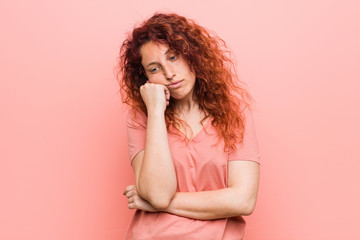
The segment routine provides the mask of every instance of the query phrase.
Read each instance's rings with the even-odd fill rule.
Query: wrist
[[[164,116],[164,110],[160,109],[150,109],[152,110],[148,110],[148,118],[157,118],[155,119],[163,118]]]

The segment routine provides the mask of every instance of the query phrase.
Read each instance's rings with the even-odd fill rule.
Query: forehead
[[[159,43],[151,41],[144,44],[140,47],[140,54],[142,58],[142,62],[143,64],[151,61],[154,61],[162,57],[167,54],[169,50],[169,46],[166,44]]]

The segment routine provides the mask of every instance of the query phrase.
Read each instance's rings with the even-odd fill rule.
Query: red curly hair
[[[241,86],[228,50],[224,41],[217,36],[193,21],[177,14],[167,14],[157,13],[133,30],[132,34],[123,42],[120,51],[118,78],[123,102],[131,106],[136,111],[141,111],[147,115],[146,107],[140,94],[140,87],[146,83],[147,79],[144,68],[141,63],[141,56],[139,50],[142,45],[150,41],[166,44],[176,53],[181,55],[187,62],[192,70],[195,74],[196,78],[194,93],[195,98],[200,108],[205,114],[204,120],[209,116],[213,117],[212,123],[224,141],[224,151],[232,151],[236,149],[235,143],[242,143],[245,124],[245,120],[244,113],[239,110],[249,106],[252,99],[249,93]],[[170,99],[170,103],[165,112],[167,128],[169,131],[171,126],[175,127],[182,122],[175,114],[175,107],[173,99]]]

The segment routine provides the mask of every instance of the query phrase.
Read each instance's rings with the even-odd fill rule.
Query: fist
[[[150,83],[146,83],[140,87],[140,93],[143,100],[147,108],[147,111],[154,111],[158,110],[165,111],[166,107],[169,105],[170,95],[169,89],[165,86],[161,84]]]
[[[139,196],[134,185],[129,185],[131,186],[127,186],[124,191],[123,194],[128,200],[128,208],[131,209],[137,209],[152,212],[157,212],[157,208],[156,210],[150,203],[143,199]]]

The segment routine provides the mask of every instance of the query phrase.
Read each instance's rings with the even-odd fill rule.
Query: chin
[[[176,100],[180,100],[184,98],[180,96],[177,96],[171,95],[172,98]]]
[[[191,94],[191,91],[187,91],[187,89],[178,89],[178,91],[171,92],[170,90],[170,93],[171,97],[176,100],[181,100],[186,98],[190,95],[188,94]]]

